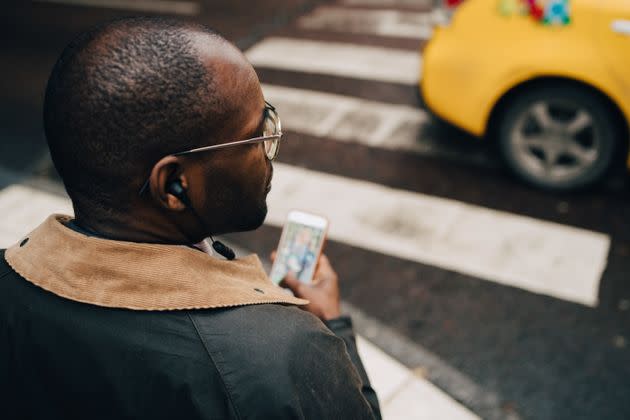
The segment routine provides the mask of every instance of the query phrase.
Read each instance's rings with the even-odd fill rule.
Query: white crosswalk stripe
[[[340,3],[345,5],[362,6],[389,7],[411,7],[426,8],[434,6],[436,4],[436,0],[341,0]]]
[[[381,36],[411,38],[420,40],[427,39],[431,36],[434,21],[432,13],[405,12],[394,10],[350,9],[332,6],[318,8],[298,20],[299,27],[306,29],[326,30],[340,32],[347,32],[377,35]]]
[[[73,214],[72,207],[69,200],[47,193],[41,192],[32,188],[20,185],[12,185],[4,189],[0,190],[0,214],[2,214],[2,221],[0,224],[0,249],[5,248],[13,244],[17,241],[24,235],[36,227],[50,214],[55,213]]]
[[[269,213],[266,223],[282,227],[290,209],[300,208],[324,215],[330,219],[329,235],[331,239],[357,247],[470,275],[475,277],[590,306],[597,304],[600,279],[606,264],[610,241],[607,235],[502,212],[445,199],[383,187],[379,185],[303,169],[283,164],[274,164],[275,172],[272,191],[269,196]]]
[[[365,100],[358,98],[315,91],[264,84],[263,89],[266,100],[270,101],[277,109],[282,118],[283,128],[287,131],[327,138],[342,142],[356,143],[378,148],[408,152],[420,155],[449,157],[456,159],[461,158],[460,154],[426,133],[431,120],[426,111],[412,107]],[[470,162],[487,163],[487,157],[481,153],[469,152],[465,159]]]
[[[282,118],[283,127],[293,131],[323,137],[330,137],[340,141],[355,142],[385,148],[423,152],[431,150],[434,145],[430,139],[418,139],[409,133],[418,133],[429,120],[429,116],[421,109],[366,100],[345,96],[300,89],[268,85],[263,85],[263,91],[267,100],[274,104]]]
[[[325,42],[276,37],[267,38],[255,45],[246,52],[246,56],[253,65],[275,69],[324,74],[370,80],[414,85],[418,83],[420,72],[420,58],[418,53],[396,49],[356,45],[343,43]]]
[[[394,360],[362,337],[357,337],[357,346],[362,360],[370,362],[366,364],[366,370],[381,403],[383,418],[388,420],[405,419],[451,420],[471,420],[479,418],[459,404],[430,382],[418,377],[404,366]]]
[[[124,0],[35,0],[35,2],[46,3],[50,3],[88,7],[117,9],[134,11],[192,16],[199,14],[201,7],[198,1],[150,0],[136,0],[132,1]]]

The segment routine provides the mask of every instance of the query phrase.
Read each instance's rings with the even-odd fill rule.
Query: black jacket
[[[262,304],[223,309],[144,311],[102,307],[66,299],[44,290],[21,277],[7,263],[1,250],[0,259],[0,408],[2,419],[326,419],[357,419],[380,418],[378,402],[358,356],[350,319],[342,317],[330,322],[327,327],[315,317],[293,306]]]

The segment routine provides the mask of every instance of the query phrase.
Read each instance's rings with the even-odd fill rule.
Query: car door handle
[[[630,20],[626,20],[620,19],[621,20],[617,20],[613,21],[612,26],[611,25],[613,31],[624,35],[630,36]]]

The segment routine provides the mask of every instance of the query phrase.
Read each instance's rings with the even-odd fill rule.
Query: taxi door
[[[624,0],[597,0],[596,26],[597,38],[599,42],[598,48],[606,65],[610,70],[609,76],[614,79],[625,97],[630,97],[630,1]]]

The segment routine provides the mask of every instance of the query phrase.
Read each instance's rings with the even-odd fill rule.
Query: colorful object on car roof
[[[570,23],[570,13],[569,0],[549,0],[546,6],[543,20],[545,24],[556,24],[565,25]]]
[[[447,7],[449,7],[453,8],[458,6],[465,0],[445,0],[445,3]]]
[[[571,22],[570,7],[570,0],[499,0],[499,11],[503,16],[524,15],[529,15],[537,21],[549,25],[565,25]]]

